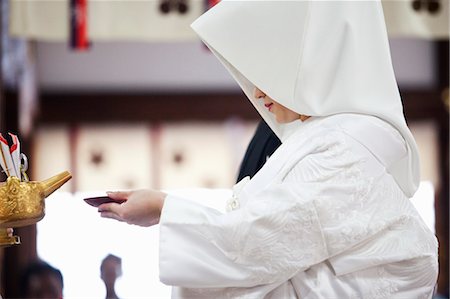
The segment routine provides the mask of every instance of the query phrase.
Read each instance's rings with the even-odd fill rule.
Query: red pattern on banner
[[[220,0],[206,0],[207,4],[206,10],[207,10],[211,8],[220,2]]]
[[[77,11],[79,12],[77,15],[77,24],[78,28],[77,32],[78,36],[77,41],[78,41],[77,48],[85,49],[88,47],[87,32],[87,0],[78,0],[78,7]]]
[[[87,0],[71,0],[71,32],[70,30],[71,36],[71,47],[76,50],[85,50],[89,48],[90,44],[88,39],[87,12]]]

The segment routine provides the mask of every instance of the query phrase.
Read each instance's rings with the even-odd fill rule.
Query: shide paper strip
[[[13,134],[9,133],[7,133],[11,136],[13,143],[10,148],[10,155],[11,155],[15,171],[18,178],[21,179],[21,162],[20,147],[20,143],[17,136]]]
[[[20,170],[17,174],[14,164],[10,149],[8,143],[8,141],[3,137],[1,133],[0,134],[0,153],[1,155],[0,160],[0,164],[7,175],[8,177],[13,176],[14,176],[20,179],[21,178],[20,174]],[[19,160],[19,166],[20,164],[20,158]]]

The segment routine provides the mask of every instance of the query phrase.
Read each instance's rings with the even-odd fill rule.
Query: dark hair
[[[22,273],[20,280],[20,292],[23,297],[27,296],[29,291],[29,285],[30,281],[33,276],[40,276],[44,274],[50,274],[55,276],[61,284],[62,288],[64,286],[63,281],[63,277],[61,271],[53,267],[47,263],[43,261],[37,261],[31,263],[26,267]]]
[[[102,261],[101,266],[102,269],[104,264],[107,260],[112,260],[118,263],[119,264],[121,264],[121,258],[112,254],[108,254]]]

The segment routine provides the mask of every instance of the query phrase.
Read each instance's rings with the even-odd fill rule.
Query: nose
[[[256,99],[260,99],[266,97],[266,94],[256,87],[255,86],[254,92],[254,96]]]

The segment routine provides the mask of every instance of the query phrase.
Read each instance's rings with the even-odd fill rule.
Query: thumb
[[[129,199],[127,198],[131,195],[131,191],[117,191],[111,192],[113,191],[108,191],[107,193],[106,191],[107,196],[113,199],[117,200],[124,199]]]

